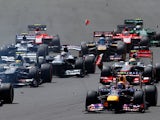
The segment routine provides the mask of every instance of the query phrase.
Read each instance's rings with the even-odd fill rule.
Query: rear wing
[[[149,58],[153,59],[153,52],[149,50],[131,50],[129,56],[132,57],[133,57],[135,54],[137,58]]]
[[[35,36],[33,35],[34,36],[30,35],[16,35],[16,40],[35,40]]]
[[[94,31],[93,34],[93,40],[94,42],[96,37],[97,38],[101,37],[102,33],[105,37],[112,37],[113,35],[113,31]]]
[[[104,33],[105,37],[112,37],[113,35],[113,31],[94,31],[93,33],[93,37],[101,37],[102,33],[103,35]]]
[[[117,25],[117,32],[121,32],[126,28],[130,31],[134,29],[135,27],[135,25],[128,25],[124,24],[126,25]]]
[[[125,25],[143,25],[143,20],[141,19],[125,19],[124,22]]]
[[[28,31],[46,31],[47,30],[47,26],[45,25],[38,24],[34,24],[32,25],[28,25]]]

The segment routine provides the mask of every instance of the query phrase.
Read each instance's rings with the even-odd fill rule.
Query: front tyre
[[[9,83],[3,83],[0,87],[0,97],[2,101],[3,99],[4,103],[10,104],[13,103],[14,95],[14,91],[13,86]]]

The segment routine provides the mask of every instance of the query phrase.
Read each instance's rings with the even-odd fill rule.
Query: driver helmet
[[[129,64],[132,65],[136,65],[136,63],[137,63],[135,58],[131,58],[129,61]]]
[[[126,80],[126,76],[125,75],[121,75],[119,78],[119,82],[124,82],[125,84]]]
[[[120,89],[125,89],[125,83],[121,81],[120,80],[117,84],[117,88]]]
[[[23,59],[23,57],[19,54],[16,58],[16,60],[18,60],[22,61]]]
[[[141,25],[137,25],[136,28],[136,30],[142,30],[142,26]]]
[[[132,56],[132,58],[137,58],[137,53],[134,53]]]
[[[67,56],[67,53],[65,52],[61,52],[61,57],[63,57],[63,58]]]
[[[27,40],[26,36],[24,34],[23,39],[23,40]]]
[[[64,47],[64,52],[68,52],[68,48],[66,47]]]
[[[23,65],[22,60],[16,60],[15,62],[16,64],[14,65],[18,66],[22,66]]]
[[[17,63],[21,63],[23,61],[19,60],[14,61]]]
[[[130,35],[129,34],[129,31],[125,30],[124,32],[123,30],[123,34],[126,36]]]
[[[106,40],[105,41],[105,37],[100,37],[98,43],[104,45]]]
[[[38,28],[36,28],[35,33],[36,35],[40,35],[40,29]]]

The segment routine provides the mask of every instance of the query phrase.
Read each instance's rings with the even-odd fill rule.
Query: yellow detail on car
[[[119,96],[111,95],[107,97],[107,101],[110,102],[118,102],[119,100]]]
[[[40,26],[42,24],[34,24],[34,26]]]

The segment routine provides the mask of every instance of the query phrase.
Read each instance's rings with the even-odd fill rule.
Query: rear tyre
[[[48,45],[44,44],[40,44],[42,45],[39,45],[37,52],[37,56],[44,56],[45,58],[46,54],[47,56],[49,52],[48,51]]]
[[[146,96],[146,101],[148,102],[150,106],[156,106],[157,104],[158,94],[157,87],[154,85],[149,85],[145,86],[145,96],[146,94],[145,98]]]
[[[33,79],[33,80],[30,85],[32,87],[38,87],[40,83],[40,70],[39,72],[38,68],[34,67],[30,69],[29,72],[29,78]]]
[[[112,71],[110,66],[106,66],[108,67],[103,68],[101,72],[101,77],[107,77],[112,76]],[[107,85],[111,83],[109,82],[105,82],[101,79],[100,78],[100,83]]]
[[[44,63],[46,64],[42,64],[41,67],[41,78],[42,78],[44,82],[50,82],[48,83],[52,82],[52,76],[53,72],[52,65],[48,63]]]
[[[85,58],[85,68],[88,74],[89,73],[95,73],[96,67],[95,56],[93,55],[87,55]]]
[[[110,66],[107,66],[103,68],[101,72],[101,77],[113,76],[112,75],[112,71]]]
[[[126,44],[124,42],[120,41],[118,41],[117,46],[117,51],[119,54],[126,53]]]
[[[81,56],[88,54],[89,50],[88,52],[88,45],[87,47],[86,43],[81,43]]]
[[[141,41],[140,42],[140,46],[149,46],[149,38],[147,37],[142,37]]]
[[[153,71],[152,73],[153,70],[151,66],[148,66],[144,68],[144,71],[142,75],[144,77],[150,77],[151,78],[151,82],[150,80],[148,84],[150,84],[154,82],[154,78],[152,77],[153,75],[152,76]]]
[[[156,63],[155,68],[155,78],[156,82],[159,82],[160,80],[160,63]]]
[[[53,39],[51,45],[52,47],[53,45],[53,47],[52,51],[55,52],[59,53],[61,49],[61,47],[59,35],[56,35],[56,38]]]
[[[84,77],[85,75],[85,66],[83,60],[83,58],[78,58],[75,63],[75,69],[80,69],[80,75],[77,75],[77,77]]]
[[[118,41],[117,46],[117,53],[121,55],[122,55],[122,60],[125,61],[126,57],[126,49],[127,51],[126,44],[124,42],[120,41]]]
[[[148,66],[144,68],[144,71],[142,75],[144,76],[142,77],[152,77],[152,69],[153,71],[152,67]]]

